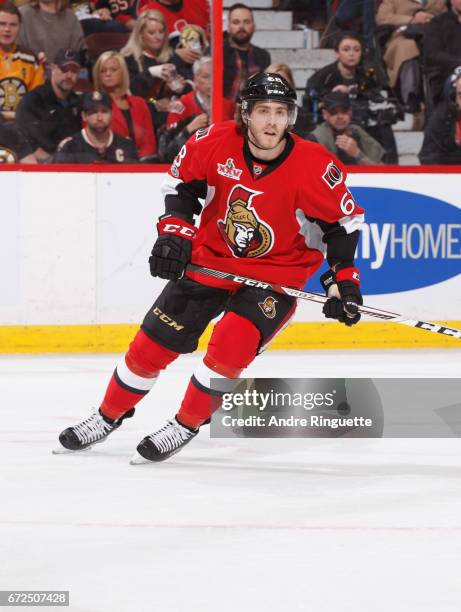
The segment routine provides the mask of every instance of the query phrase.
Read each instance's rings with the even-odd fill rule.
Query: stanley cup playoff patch
[[[278,301],[272,296],[268,296],[263,302],[258,302],[258,305],[261,309],[265,317],[269,319],[274,319],[277,313],[275,307]]]

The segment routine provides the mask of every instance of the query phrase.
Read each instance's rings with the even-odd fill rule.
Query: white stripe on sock
[[[150,391],[154,385],[158,377],[148,378],[142,377],[133,373],[126,364],[125,358],[124,356],[118,364],[116,370],[117,370],[117,374],[121,381],[126,385],[134,389],[142,391]]]
[[[208,389],[212,388],[210,380],[212,378],[226,379],[226,377],[219,374],[215,371],[211,369],[202,361],[198,368],[194,371],[194,375],[200,384]]]

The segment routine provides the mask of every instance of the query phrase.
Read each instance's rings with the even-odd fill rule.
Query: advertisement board
[[[92,325],[137,325],[163,286],[165,281],[149,276],[147,260],[156,235],[156,220],[163,210],[161,190],[163,172],[148,172],[144,169],[140,172],[17,172],[1,173],[8,206],[4,206],[1,244],[4,293],[5,297],[0,305],[0,319],[4,338],[6,328],[38,326],[86,326],[90,334]],[[367,305],[401,313],[411,318],[433,321],[450,321],[452,325],[461,319],[461,194],[458,174],[381,173],[351,173],[347,185],[365,211],[365,224],[355,258],[361,271],[363,292]],[[300,301],[292,326],[297,327],[292,344],[294,349],[304,347],[302,338],[315,332],[322,336],[319,325],[328,326],[318,305]],[[380,324],[371,322],[358,326],[362,330],[344,340],[347,346]],[[307,285],[307,290],[320,291],[318,280],[321,270]],[[2,350],[12,342],[7,333]],[[344,332],[339,330],[334,336],[339,338]]]

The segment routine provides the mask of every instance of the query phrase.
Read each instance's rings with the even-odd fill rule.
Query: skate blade
[[[73,454],[80,453],[91,450],[91,447],[87,447],[83,449],[73,450],[67,449],[64,447],[57,447],[59,448],[52,449],[52,454],[54,455]]]
[[[132,456],[132,457],[129,462],[130,465],[137,465],[153,463],[153,462],[148,460],[143,457],[137,452]]]

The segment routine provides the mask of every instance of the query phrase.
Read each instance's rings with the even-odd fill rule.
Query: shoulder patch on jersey
[[[213,127],[214,124],[212,124],[206,128],[202,128],[196,131],[195,136],[195,141],[198,141],[208,136]]]
[[[327,185],[328,185],[330,189],[334,189],[335,187],[343,182],[343,174],[341,170],[335,165],[333,161],[330,161],[326,168],[325,172],[322,176],[322,178]]]
[[[173,177],[178,178],[180,174],[179,171],[179,170],[175,163],[173,162],[170,169],[170,173],[171,173]]]

